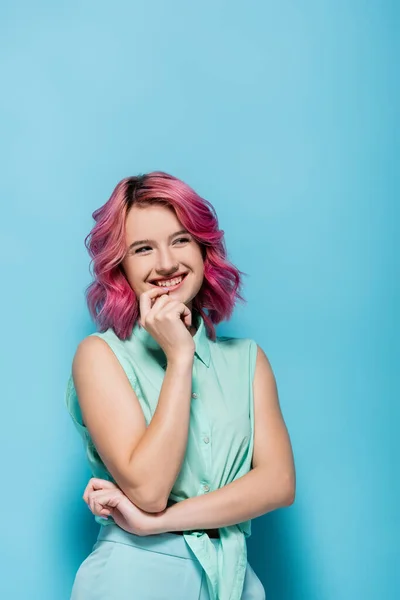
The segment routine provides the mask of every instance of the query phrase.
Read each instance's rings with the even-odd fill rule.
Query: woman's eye
[[[146,250],[151,249],[151,247],[147,246],[146,247],[142,247],[136,250],[135,253],[136,254],[141,253]],[[183,237],[175,240],[175,242],[190,242],[190,238],[184,237]]]

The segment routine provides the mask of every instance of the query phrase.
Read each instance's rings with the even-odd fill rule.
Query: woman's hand
[[[148,290],[141,294],[139,299],[140,313],[140,324],[159,344],[166,355],[168,361],[180,360],[181,357],[186,358],[194,355],[195,345],[193,338],[188,329],[192,326],[192,314],[188,307],[182,302],[173,299],[169,294],[168,288],[159,287]]]
[[[119,527],[131,533],[141,536],[152,535],[164,532],[162,518],[167,509],[159,513],[148,513],[139,508],[131,502],[118,486],[110,481],[97,478],[91,478],[86,486],[83,497],[93,514],[105,518],[111,516]]]

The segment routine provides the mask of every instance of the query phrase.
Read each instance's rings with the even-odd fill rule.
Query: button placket
[[[209,491],[209,486],[208,487],[209,480],[212,475],[212,456],[211,452],[212,448],[211,440],[211,436],[208,430],[203,430],[200,434],[200,442],[202,454],[204,458],[205,469],[206,469],[203,483],[208,489],[204,489],[204,491]]]
[[[198,381],[196,363],[196,356],[194,359],[192,373],[192,391],[191,395],[192,399],[198,399],[199,395],[198,385]]]
[[[197,358],[195,357],[193,365],[192,380],[192,403],[191,410],[195,412],[196,418],[195,420],[198,425],[198,433],[200,441],[200,450],[202,453],[204,460],[204,469],[203,476],[200,482],[199,495],[210,492],[211,486],[210,478],[212,474],[211,465],[212,465],[211,448],[211,437],[208,420],[205,412],[204,405],[201,401],[201,396],[198,383],[198,369]]]

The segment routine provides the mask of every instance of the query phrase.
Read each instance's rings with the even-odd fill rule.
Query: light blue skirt
[[[147,536],[137,536],[127,532],[115,524],[100,526],[97,540],[93,547],[92,551],[80,566],[76,574],[71,594],[70,600],[210,600],[204,571],[196,557],[186,543],[182,535],[169,533]],[[265,600],[264,588],[248,562],[241,600]],[[211,538],[212,543],[216,545],[221,544],[218,538]]]

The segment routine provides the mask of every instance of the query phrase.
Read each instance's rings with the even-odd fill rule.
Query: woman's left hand
[[[162,523],[162,517],[165,513],[167,509],[159,513],[149,513],[144,511],[133,504],[117,485],[107,480],[96,478],[91,478],[88,483],[83,494],[83,498],[94,515],[105,517],[111,516],[119,527],[131,533],[141,536],[151,535],[163,532]]]

